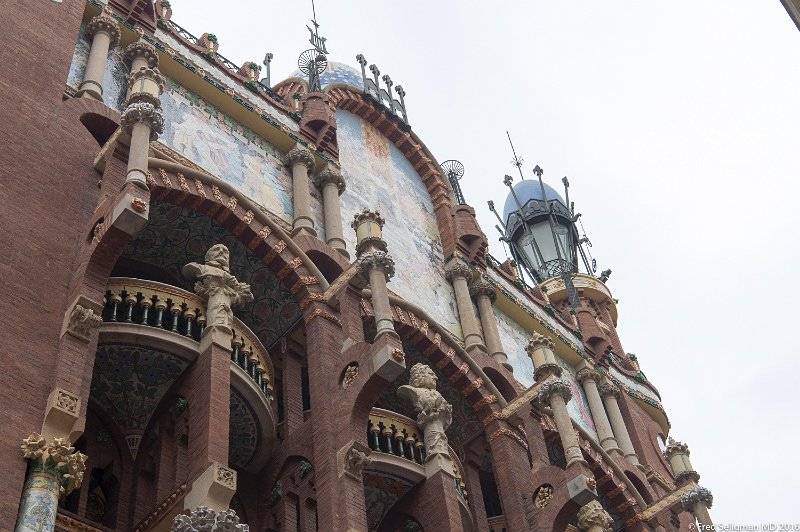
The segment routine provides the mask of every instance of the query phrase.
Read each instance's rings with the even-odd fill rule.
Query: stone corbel
[[[103,308],[101,304],[91,300],[82,295],[77,297],[66,313],[62,325],[61,336],[68,334],[84,342],[89,343],[93,329],[97,328],[102,322],[101,316]]]
[[[363,468],[369,465],[373,459],[369,458],[372,451],[368,446],[354,440],[351,440],[337,452],[337,459],[338,477],[340,478],[346,475],[360,482],[362,479],[362,474]]]
[[[80,415],[81,403],[79,396],[61,388],[55,388],[50,394],[48,398],[45,417],[42,429],[42,436],[47,439],[58,438],[66,438],[73,443],[82,433],[85,426],[85,419]]]
[[[206,471],[193,482],[190,490],[184,500],[184,509],[191,510],[203,506],[216,510],[223,510],[228,508],[230,501],[237,489],[237,471],[215,461],[208,467]]]

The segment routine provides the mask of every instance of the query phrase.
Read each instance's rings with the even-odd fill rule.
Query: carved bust
[[[411,403],[417,413],[417,422],[424,432],[425,446],[427,456],[449,453],[447,439],[445,432],[452,422],[452,407],[436,389],[437,377],[431,368],[423,364],[418,363],[411,368],[409,385],[401,386],[398,390],[398,395]]]

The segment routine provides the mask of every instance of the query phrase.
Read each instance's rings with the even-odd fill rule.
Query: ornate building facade
[[[273,85],[256,62],[236,66],[222,55],[214,34],[194,36],[175,22],[167,0],[39,1],[6,5],[1,60],[3,246],[2,345],[0,452],[4,481],[0,485],[0,529],[24,531],[275,530],[369,531],[688,530],[697,522],[710,525],[711,496],[690,464],[688,446],[669,439],[670,425],[657,390],[616,334],[617,304],[602,277],[574,272],[528,285],[513,262],[493,259],[473,211],[410,125],[402,89],[359,54],[360,69],[328,61],[316,30],[303,72]],[[541,201],[568,201],[527,192],[521,203]]]

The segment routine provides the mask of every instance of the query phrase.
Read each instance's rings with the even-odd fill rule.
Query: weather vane
[[[522,157],[517,156],[512,142],[510,136],[509,132],[507,131],[508,138],[512,151],[513,156],[511,164],[517,168],[520,175],[521,180],[524,180],[523,172],[522,171],[522,167],[524,160]]]
[[[311,21],[314,27],[313,29],[307,25],[310,35],[310,42],[314,48],[305,50],[298,58],[298,66],[301,72],[308,76],[308,92],[321,92],[321,85],[320,76],[327,68],[327,59],[326,38],[319,36],[318,30],[320,25],[317,23],[316,18],[314,0],[312,0],[312,9],[313,17]]]

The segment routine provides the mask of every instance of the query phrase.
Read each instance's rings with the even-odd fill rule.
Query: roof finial
[[[517,156],[512,142],[508,131],[507,129],[507,134],[508,138],[512,151],[513,157],[511,163],[513,165],[517,168],[520,175],[521,180],[524,180],[524,176],[522,171],[522,167],[524,159]]]

